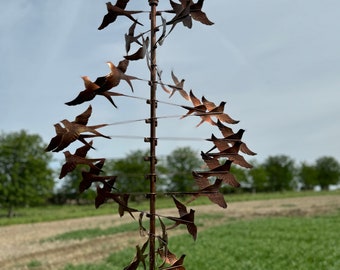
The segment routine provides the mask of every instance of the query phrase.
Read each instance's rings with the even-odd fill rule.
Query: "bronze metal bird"
[[[171,29],[169,30],[168,34],[173,30],[177,23],[182,22],[184,26],[188,27],[190,30],[192,27],[192,21],[190,17],[190,0],[186,0],[179,4],[171,0],[170,1],[170,3],[173,9],[173,10],[169,11],[176,14],[173,19],[166,23],[168,25],[172,25]]]
[[[105,160],[104,158],[90,159],[85,158],[85,157],[87,153],[90,148],[86,145],[84,145],[76,150],[74,154],[72,154],[68,151],[64,151],[65,158],[65,162],[62,167],[61,170],[59,178],[60,179],[67,175],[67,174],[75,169],[77,165],[82,164],[90,166],[90,168],[97,169],[97,167],[92,163],[95,162]],[[92,144],[92,140],[91,142],[88,144]]]
[[[190,99],[190,100],[193,104],[195,107],[203,104],[202,103],[195,95],[194,95],[192,90],[191,89],[189,93]]]
[[[239,155],[238,153],[240,149],[240,142],[235,142],[235,144],[231,147],[217,153],[209,153],[208,156],[216,158],[225,157],[232,161],[234,163],[242,167],[248,168],[252,168],[253,166],[246,161],[243,156]]]
[[[95,207],[97,208],[101,205],[105,203],[107,200],[107,193],[111,192],[113,184],[107,183],[109,184],[104,184],[101,188],[98,184],[96,190],[97,190],[97,194],[95,198]]]
[[[162,270],[185,270],[185,269],[184,265],[183,267],[184,259],[186,255],[182,255],[179,259],[170,266],[165,268],[162,268]]]
[[[181,119],[186,117],[194,113],[201,114],[206,112],[206,108],[205,105],[202,104],[194,107],[186,106],[182,105],[181,107],[187,110],[189,111],[185,114],[186,115],[181,116]]]
[[[180,118],[183,118],[191,114],[196,113],[205,113],[207,110],[206,106],[203,104],[201,102],[194,94],[190,88],[189,97],[189,99],[192,103],[194,106],[195,107],[185,106],[180,106],[183,108],[189,111],[184,115]]]
[[[206,107],[208,111],[211,115],[212,116],[216,117],[219,120],[230,124],[234,124],[239,123],[239,121],[232,119],[228,114],[224,113],[224,109],[226,102],[224,101],[221,102],[219,106],[216,106],[215,103],[212,102],[208,100],[203,96],[202,98],[202,102]]]
[[[171,265],[175,263],[178,260],[175,254],[173,253],[168,249],[164,250],[165,249],[158,249],[157,252],[160,256],[164,263],[159,267],[161,267],[166,263]],[[161,268],[159,269],[163,269],[165,268]]]
[[[48,149],[53,149],[53,152],[58,152],[62,150],[76,140],[79,140],[85,144],[89,146],[85,139],[86,138],[94,137],[99,136],[107,138],[111,138],[104,135],[95,130],[97,128],[103,127],[107,125],[107,124],[98,125],[94,126],[86,126],[89,118],[92,112],[91,104],[84,112],[76,117],[74,121],[71,122],[65,119],[61,121],[64,125],[64,128],[57,124],[55,126],[56,131],[57,135],[53,138],[47,148]],[[80,134],[83,132],[89,132],[93,134]]]
[[[206,122],[212,125],[216,125],[218,124],[214,121],[212,119],[209,113],[210,112],[206,112],[204,113],[195,113],[195,115],[200,116],[201,120],[196,126],[197,127],[198,127],[205,122]]]
[[[120,61],[117,67],[111,62],[109,60],[107,63],[110,69],[110,73],[104,76],[100,77],[97,78],[94,83],[100,87],[100,88],[96,90],[97,92],[102,93],[106,92],[114,87],[118,86],[121,80],[125,80],[129,85],[133,93],[133,87],[131,81],[131,80],[135,79],[139,79],[138,78],[133,76],[127,75],[125,73],[127,69],[129,62],[129,60],[125,59],[121,61]]]
[[[251,155],[256,155],[256,153],[250,150],[246,144],[247,143],[242,142],[241,139],[243,134],[245,130],[241,129],[238,132],[232,135],[228,136],[224,138],[218,138],[213,134],[212,134],[210,139],[206,140],[211,141],[214,143],[214,147],[210,149],[210,150],[206,152],[208,153],[215,149],[216,147],[219,151],[223,151],[233,146],[236,142],[240,143],[240,151],[246,154]]]
[[[158,82],[161,86],[164,91],[169,94],[172,92],[164,86],[166,85],[163,83],[161,78],[162,74],[162,70],[157,69]]]
[[[116,20],[118,16],[125,16],[127,17],[134,22],[139,24],[143,26],[143,24],[142,24],[135,19],[132,15],[133,14],[141,13],[143,11],[127,11],[125,10],[126,6],[129,1],[130,0],[117,0],[116,5],[112,5],[111,1],[106,3],[108,13],[103,17],[103,20],[101,24],[98,28],[98,30],[102,30],[103,29]]]
[[[67,132],[65,128],[64,128],[58,123],[54,125],[56,133],[56,136],[53,137],[48,145],[45,149],[45,151],[52,151],[57,152],[64,149],[68,144],[65,146],[64,147],[63,142],[66,140],[63,140],[63,135]],[[82,142],[83,144],[88,145],[89,145],[85,138],[91,138],[96,136],[98,135],[83,134],[85,135],[81,135],[76,139]],[[93,149],[96,149],[91,145],[90,147]]]
[[[232,129],[228,127],[223,124],[222,123],[220,120],[217,120],[217,126],[221,132],[224,137],[227,137],[234,134],[233,130]]]
[[[224,101],[222,101],[219,106],[218,106],[211,110],[208,109],[209,113],[216,117],[219,120],[223,122],[224,122],[231,124],[235,124],[240,122],[237,120],[232,119],[228,114],[224,113],[224,109],[226,102]]]
[[[224,180],[222,181],[234,187],[239,187],[240,185],[233,175],[230,172],[231,163],[234,161],[230,160],[225,160],[223,164],[220,164],[220,163],[216,157],[213,157],[208,155],[203,152],[201,152],[202,159],[203,159],[209,168],[211,170],[205,171],[195,171],[196,174],[206,177],[210,177],[212,176]]]
[[[202,196],[207,196],[211,202],[212,202],[218,205],[223,208],[227,208],[227,205],[224,198],[223,194],[219,192],[219,188],[221,187],[222,183],[222,179],[217,178],[214,183],[215,184],[211,184],[207,177],[200,175],[197,173],[193,171],[193,176],[199,188],[198,192],[194,194],[193,194],[192,198],[186,203],[189,203],[197,198],[197,197]]]
[[[146,264],[145,260],[148,255],[146,254],[144,254],[148,245],[149,241],[147,240],[143,245],[141,249],[139,245],[136,246],[136,254],[133,260],[128,266],[123,269],[126,270],[137,270],[140,263],[142,263],[145,270],[146,268]]]
[[[133,212],[138,212],[138,210],[136,209],[134,209],[128,206],[128,202],[130,195],[128,194],[123,194],[119,197],[120,199],[118,203],[115,199],[115,201],[119,204],[118,212],[121,218],[125,214],[123,213],[128,212],[133,219],[135,219],[135,218],[132,213]]]
[[[185,80],[183,78],[180,82],[178,79],[172,71],[171,74],[173,80],[175,84],[175,87],[172,87],[172,92],[171,92],[169,97],[170,99],[177,90],[182,96],[184,98],[187,100],[190,100],[190,98],[186,91],[183,89],[184,83]]]
[[[129,194],[111,193],[106,191],[104,195],[106,199],[111,199],[117,203],[119,208],[118,207],[118,212],[121,218],[124,214],[127,211],[134,220],[135,218],[132,213],[135,212],[139,212],[139,210],[132,208],[128,206]]]
[[[189,27],[187,28],[192,28],[192,19],[193,19],[202,23],[202,24],[209,25],[215,24],[207,18],[207,16],[202,10],[204,0],[199,0],[195,3],[191,0],[180,0],[181,3],[179,4],[171,0],[170,1],[170,3],[173,9],[173,10],[169,11],[176,14],[174,18],[167,23],[169,25],[173,25],[170,31],[171,33],[171,31],[177,23],[182,22],[184,26]]]
[[[134,54],[130,55],[124,56],[125,59],[135,61],[135,60],[139,60],[144,58],[146,54],[146,52],[149,46],[149,39],[148,37],[144,40],[143,38],[143,43],[142,47],[139,48]]]
[[[96,129],[107,126],[107,124],[103,124],[97,125],[87,126],[88,120],[92,113],[92,107],[93,106],[89,105],[88,109],[81,114],[76,117],[75,120],[71,122],[66,119],[62,120],[61,123],[63,123],[66,132],[64,133],[63,138],[67,138],[67,142],[70,143],[74,141],[84,132],[88,132],[93,134],[97,136],[99,136],[110,139],[110,137],[102,134],[96,130]]]
[[[197,237],[197,228],[195,224],[194,223],[194,216],[195,210],[191,209],[188,213],[186,206],[179,201],[173,196],[173,199],[177,208],[179,212],[179,218],[166,216],[169,219],[175,221],[175,224],[170,227],[167,229],[171,229],[176,227],[181,224],[187,225],[186,226],[188,231],[192,236],[195,241]]]
[[[81,193],[85,190],[89,188],[93,182],[100,182],[105,185],[109,185],[113,188],[114,188],[113,185],[117,177],[117,176],[112,175],[110,176],[100,176],[90,172],[83,171],[82,174],[82,180],[79,185],[79,192]],[[97,167],[97,164],[94,165]]]
[[[130,48],[132,43],[136,43],[140,45],[140,46],[144,46],[143,45],[138,39],[143,35],[141,34],[135,37],[134,31],[135,33],[135,28],[137,23],[135,21],[130,27],[127,34],[125,34],[125,46],[126,52],[127,54],[130,50]]]
[[[209,20],[206,15],[202,10],[204,0],[199,0],[195,3],[191,0],[190,3],[190,14],[193,19],[202,23],[202,24],[209,25],[215,24]],[[182,4],[187,1],[184,0],[180,0]]]
[[[161,46],[162,45],[166,37],[166,23],[167,23],[165,19],[161,16],[162,23],[161,27],[162,25],[162,32],[157,41],[157,44],[158,42]]]
[[[194,112],[196,116],[200,116],[201,117],[201,121],[195,126],[198,127],[205,122],[206,122],[212,125],[217,125],[217,123],[216,122],[212,120],[211,116],[215,116],[215,113],[210,113],[208,110],[212,107],[208,105],[210,104],[205,103],[208,101],[204,98],[204,95],[201,100],[205,102],[202,102],[194,95],[192,90],[190,90],[189,94],[189,98],[191,102],[192,102],[194,106],[184,117]],[[214,109],[217,106],[213,106]]]
[[[101,88],[99,86],[93,82],[92,82],[88,76],[82,76],[83,82],[84,80],[85,90],[81,91],[76,98],[71,101],[64,103],[67,105],[71,106],[80,104],[84,102],[89,101],[94,99],[96,95],[101,95],[108,99],[111,104],[115,107],[117,108],[116,104],[115,104],[110,95],[108,95],[106,91],[104,92],[96,91]]]
[[[91,184],[95,181],[92,181],[92,176],[97,176],[99,175],[101,171],[105,161],[103,160],[100,161],[94,164],[96,168],[90,168],[90,171],[88,172],[83,171],[82,174],[82,180],[79,184],[79,192],[81,193],[87,189],[90,188]]]
[[[160,217],[158,216],[159,221],[161,226],[162,232],[162,236],[157,235],[157,237],[159,241],[159,246],[157,250],[157,252],[160,256],[163,261],[163,263],[158,267],[161,268],[162,268],[165,263],[172,264],[177,260],[177,258],[173,253],[169,251],[168,246],[168,236],[166,226]]]

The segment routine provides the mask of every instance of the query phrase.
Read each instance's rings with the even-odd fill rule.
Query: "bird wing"
[[[92,107],[90,104],[89,107],[81,114],[76,117],[73,123],[81,124],[82,125],[86,125],[88,122],[88,120],[92,113]]]

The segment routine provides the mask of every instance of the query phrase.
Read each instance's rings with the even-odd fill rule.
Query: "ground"
[[[106,228],[112,226],[117,226],[123,223],[132,222],[129,216],[121,218],[111,215],[106,216],[72,219],[60,221],[48,222],[0,227],[0,263],[1,269],[29,269],[27,265],[35,261],[43,264],[43,269],[61,269],[67,263],[88,263],[98,261],[106,257],[111,253],[129,246],[134,246],[136,239],[140,238],[138,232],[121,233],[108,236],[82,240],[58,241],[43,241],[48,238],[69,231],[90,228]],[[262,216],[305,216],[322,214],[333,211],[339,207],[340,203],[340,196],[330,196],[315,196],[294,198],[239,202],[229,203],[227,209],[220,208],[215,205],[194,206],[197,215],[208,213],[217,213],[224,216],[219,222],[224,222],[232,218],[247,219]],[[165,209],[159,212],[163,215],[177,215],[176,209]],[[203,233],[204,229],[217,224],[206,224],[203,228],[199,226],[198,233]],[[172,235],[184,232],[184,230],[172,231]]]

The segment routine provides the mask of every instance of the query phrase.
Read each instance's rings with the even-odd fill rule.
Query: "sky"
[[[159,69],[163,71],[163,81],[172,85],[171,70],[180,79],[185,79],[184,89],[193,91],[197,97],[203,96],[216,103],[227,101],[225,112],[241,122],[230,126],[235,132],[241,128],[246,130],[243,140],[251,150],[257,152],[256,160],[261,162],[270,156],[286,155],[298,162],[312,163],[321,156],[331,156],[340,161],[340,90],[340,22],[339,17],[340,1],[334,0],[321,1],[253,0],[230,1],[226,0],[205,0],[203,10],[214,25],[208,26],[195,21],[191,30],[179,23],[157,51],[157,62]],[[149,136],[149,126],[142,121],[118,125],[117,122],[149,118],[149,109],[144,100],[121,97],[113,98],[119,109],[115,109],[104,97],[96,97],[93,101],[74,106],[68,106],[63,103],[74,99],[84,87],[81,76],[88,76],[93,80],[108,73],[107,61],[118,63],[126,55],[124,37],[132,22],[128,18],[119,17],[115,23],[100,31],[97,29],[106,13],[106,1],[72,0],[18,0],[14,1],[0,1],[0,131],[8,133],[24,129],[32,134],[39,134],[47,144],[55,134],[53,125],[64,119],[72,120],[91,104],[94,109],[88,125],[107,123],[114,124],[100,129],[102,133],[113,136],[111,140],[96,137],[93,144],[96,149],[89,153],[90,157],[120,158],[134,150],[149,148],[142,138]],[[198,151],[211,149],[211,142],[204,140],[213,134],[222,137],[218,129],[206,123],[197,128],[198,117],[178,118],[187,112],[180,106],[158,103],[157,116],[175,116],[158,120],[157,134],[159,138],[156,155],[167,155],[177,147],[188,146]],[[123,80],[113,91],[146,98],[150,95],[147,82],[133,80],[134,94]],[[145,79],[150,79],[145,60],[131,61],[126,74]],[[158,86],[157,99],[179,105],[192,105],[177,93],[171,98]],[[148,0],[130,0],[126,10],[149,10]],[[133,15],[146,26],[136,26],[136,34],[147,31],[149,24],[147,13]],[[160,0],[158,10],[170,9],[169,1]],[[61,152],[53,155],[57,159],[64,159]],[[174,16],[164,12],[164,18],[169,20]],[[71,150],[79,147],[81,143],[73,143]],[[166,137],[176,137],[176,140],[166,140]],[[138,48],[134,44],[131,53]]]

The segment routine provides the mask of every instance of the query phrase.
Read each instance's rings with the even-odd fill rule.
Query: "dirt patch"
[[[5,226],[0,228],[0,261],[1,269],[60,269],[68,263],[78,264],[79,263],[88,263],[98,261],[106,257],[111,253],[122,249],[129,246],[133,247],[141,239],[138,232],[121,233],[110,236],[100,237],[78,241],[73,240],[69,241],[42,241],[57,235],[74,230],[94,228],[106,228],[131,222],[131,218],[127,217],[119,218],[118,216],[108,215],[107,216],[93,217],[41,223]],[[215,205],[194,206],[197,215],[212,214],[216,213],[222,216],[221,222],[230,219],[249,219],[262,216],[309,216],[323,214],[338,210],[340,206],[340,196],[317,196],[270,200],[229,203],[227,210],[219,208]],[[162,209],[159,214],[166,215],[177,215],[177,209]],[[28,265],[33,262],[37,262],[41,267],[28,268]],[[171,231],[171,235],[184,232],[183,230]],[[210,224],[198,229],[201,231],[205,228],[216,224]]]

